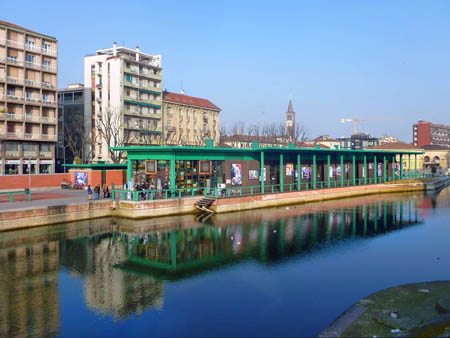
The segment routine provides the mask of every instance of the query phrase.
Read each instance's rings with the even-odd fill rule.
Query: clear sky
[[[170,91],[179,92],[182,80],[187,94],[209,99],[223,109],[221,121],[229,124],[238,119],[249,123],[283,121],[290,97],[292,97],[297,120],[303,123],[310,131],[311,136],[326,134],[336,137],[350,135],[352,125],[339,123],[340,117],[404,117],[402,121],[378,121],[359,123],[359,130],[381,137],[385,133],[411,143],[412,124],[420,119],[450,124],[450,0],[365,1],[168,1],[28,1],[24,0],[19,3],[12,1],[0,1],[0,19],[55,37],[59,40],[59,87],[83,81],[83,57],[99,49],[111,47],[113,42],[133,48],[138,44],[143,52],[163,55],[163,87]]]

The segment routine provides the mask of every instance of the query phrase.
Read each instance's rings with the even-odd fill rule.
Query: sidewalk
[[[14,203],[9,203],[9,195],[0,196],[0,212],[12,210],[25,209],[29,209],[37,207],[42,207],[53,206],[77,203],[86,202],[88,201],[88,195],[86,190],[75,190],[55,188],[40,188],[31,190],[31,201],[27,201],[27,195],[14,195]],[[103,200],[102,196],[100,200]]]

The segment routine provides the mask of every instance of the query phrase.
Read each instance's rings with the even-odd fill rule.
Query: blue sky
[[[98,49],[111,47],[113,42],[133,48],[138,44],[143,52],[163,55],[164,89],[179,92],[181,80],[187,94],[207,98],[223,109],[221,120],[229,125],[238,119],[249,123],[282,121],[291,95],[298,120],[309,129],[311,136],[327,134],[337,137],[351,134],[351,124],[340,124],[340,117],[405,117],[400,121],[378,121],[359,123],[359,130],[378,136],[385,134],[397,136],[404,141],[411,142],[412,124],[420,119],[449,124],[450,100],[450,1],[174,1],[96,1],[22,1],[20,6],[12,1],[0,3],[0,20],[4,20],[56,37],[59,41],[59,87],[83,81],[83,57]]]

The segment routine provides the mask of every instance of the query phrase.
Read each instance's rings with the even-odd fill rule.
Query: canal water
[[[192,215],[139,221],[116,219],[101,219],[0,234],[0,336],[259,336],[314,336],[354,303],[369,294],[385,288],[401,284],[434,280],[450,280],[450,187],[430,195],[419,194],[385,195],[219,215],[199,224]]]

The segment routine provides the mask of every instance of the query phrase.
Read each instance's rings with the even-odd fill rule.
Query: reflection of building
[[[59,329],[59,305],[58,274],[59,266],[57,242],[41,243],[25,247],[17,247],[13,249],[0,249],[0,337],[22,337],[31,336],[36,337],[57,336]]]
[[[31,166],[31,174],[54,172],[54,154],[57,132],[57,98],[56,94],[57,86],[57,40],[53,38],[7,22],[0,21],[0,174],[26,174]]]
[[[136,277],[114,267],[126,259],[127,255],[127,245],[118,239],[114,241],[111,234],[82,238],[74,240],[66,240],[61,243],[61,256],[66,257],[61,263],[84,276],[84,288],[87,306],[95,311],[121,318],[151,308],[161,308],[163,304],[163,298],[164,292],[163,283],[147,277]]]
[[[221,109],[208,100],[200,98],[164,91],[163,94],[163,105],[164,139],[163,144],[168,145],[203,145],[206,138],[213,139],[217,144],[219,141],[219,135],[220,113]]]
[[[419,223],[417,206],[414,200],[388,202],[384,200],[356,206],[352,200],[351,207],[332,210],[323,210],[313,213],[303,213],[300,208],[289,215],[284,214],[280,216],[259,218],[253,215],[250,222],[242,222],[242,218],[236,219],[236,223],[214,224],[214,227],[208,226],[188,228],[177,228],[163,231],[149,231],[144,234],[122,234],[129,246],[127,261],[119,267],[124,270],[158,277],[169,280],[178,280],[219,268],[222,266],[236,263],[244,259],[254,259],[265,264],[302,254],[308,250],[317,250],[327,247],[324,243],[349,236],[371,236],[386,233],[402,227]]]
[[[420,120],[418,123],[413,125],[413,142],[416,146],[421,147],[428,145],[438,145],[450,148],[450,126],[446,125],[438,124],[434,124],[430,122]]]
[[[92,132],[92,113],[91,90],[80,84],[78,85],[74,84],[66,88],[58,90],[58,139],[56,155],[56,160],[60,171],[63,171],[61,164],[65,161],[65,163],[73,163],[75,157],[79,157],[80,163],[85,163],[90,159],[90,152],[92,145]],[[78,153],[74,154],[70,149],[78,149]]]
[[[118,139],[123,141],[118,144],[141,144],[151,145],[160,144],[160,138],[162,131],[162,114],[161,110],[162,100],[162,55],[151,55],[140,51],[138,46],[135,50],[124,47],[118,47],[115,42],[112,48],[96,51],[95,55],[85,57],[84,72],[84,85],[92,91],[93,105],[93,118],[92,139],[96,141],[95,157],[99,160],[108,160],[110,156],[106,140],[107,136],[96,128],[101,124],[103,132],[111,128],[120,128]]]

